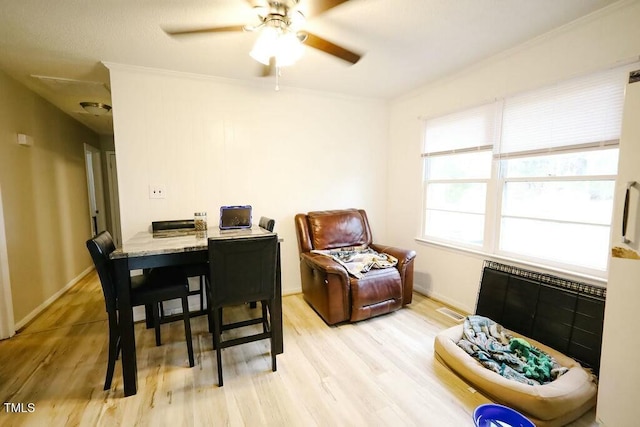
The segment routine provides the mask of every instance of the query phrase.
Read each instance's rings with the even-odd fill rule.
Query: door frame
[[[0,340],[12,337],[15,333],[15,327],[10,279],[9,270],[7,245],[5,229],[4,214],[2,200],[2,192],[0,186]]]
[[[102,171],[101,151],[97,148],[86,143],[84,144],[85,160],[85,167],[86,171],[89,208],[89,214],[91,237],[106,229],[104,188],[103,184]]]
[[[119,195],[118,189],[117,166],[115,151],[109,150],[111,151],[105,151],[107,167],[107,174],[108,186],[111,223],[111,230],[116,246],[117,247],[121,246],[121,227],[120,218]]]

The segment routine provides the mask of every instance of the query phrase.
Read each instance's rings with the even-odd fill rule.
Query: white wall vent
[[[465,317],[465,316],[457,312],[446,307],[441,307],[435,310],[439,312],[452,319],[459,323],[463,321]]]

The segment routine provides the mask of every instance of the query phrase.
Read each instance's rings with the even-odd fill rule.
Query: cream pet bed
[[[489,398],[521,412],[539,427],[550,426],[562,426],[578,418],[595,405],[597,392],[596,377],[574,360],[543,344],[524,336],[528,342],[555,358],[560,365],[569,368],[568,372],[549,384],[532,386],[507,379],[484,367],[456,344],[463,334],[463,325],[459,325],[443,331],[435,338],[434,349],[436,358]],[[514,337],[522,335],[509,331]]]

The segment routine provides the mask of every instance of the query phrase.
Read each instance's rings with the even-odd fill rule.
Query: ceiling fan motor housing
[[[299,0],[286,0],[284,1],[269,1],[269,5],[266,11],[267,12],[265,16],[260,16],[264,25],[281,30],[287,30],[291,25],[293,21],[291,11],[299,2]],[[303,16],[301,12],[297,12],[301,18]]]

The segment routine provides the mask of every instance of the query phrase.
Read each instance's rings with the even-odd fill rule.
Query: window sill
[[[478,259],[505,262],[518,267],[533,269],[542,273],[547,273],[574,280],[582,281],[593,285],[606,287],[607,281],[605,278],[579,272],[573,271],[520,259],[485,252],[481,250],[475,249],[427,239],[420,237],[415,237],[414,240],[421,245],[442,249],[452,252],[467,256],[471,256]]]

